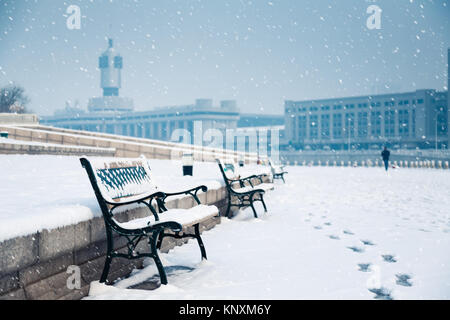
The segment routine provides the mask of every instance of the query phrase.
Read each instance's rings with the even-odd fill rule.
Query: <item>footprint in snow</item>
[[[329,226],[333,225],[332,224],[331,222],[325,222],[324,225]]]
[[[365,272],[370,272],[371,270],[370,266],[372,265],[369,263],[362,263],[358,264],[359,269],[358,270],[358,271]]]
[[[375,296],[374,299],[381,300],[393,300],[392,296],[391,295],[391,291],[383,287],[379,288],[373,288],[368,290],[376,295]]]
[[[329,235],[329,238],[335,240],[340,240],[339,236],[335,235]]]
[[[406,274],[396,274],[396,279],[397,277],[396,284],[399,285],[407,287],[411,287],[412,285],[412,283],[410,281],[412,277],[410,275]]]
[[[314,226],[315,229],[320,230],[323,228],[320,226]]]
[[[372,241],[368,240],[361,240],[362,243],[367,246],[373,246],[375,245]]]
[[[346,247],[349,249],[353,251],[354,252],[360,253],[364,252],[364,249],[359,247],[353,246],[351,247]]]
[[[389,263],[393,263],[397,262],[397,261],[394,255],[386,254],[387,255],[382,255],[382,257],[384,261]]]
[[[354,233],[348,230],[343,230],[343,233],[349,235],[354,235]]]

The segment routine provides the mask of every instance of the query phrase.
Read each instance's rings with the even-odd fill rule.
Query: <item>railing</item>
[[[37,124],[38,122],[38,116],[33,114],[24,114],[4,113],[0,113],[0,124],[8,124],[6,125],[15,124]]]
[[[223,149],[206,147],[194,145],[161,141],[102,133],[65,129],[38,125],[30,126],[0,126],[0,130],[8,131],[10,138],[18,140],[29,141],[34,141],[57,144],[83,146],[110,148],[115,148],[116,152],[115,156],[122,157],[136,157],[144,153],[148,158],[167,159],[181,159],[183,153],[189,152],[193,154],[194,160],[201,161],[215,161],[216,158],[231,158],[238,162],[242,158],[248,163],[256,163],[259,156],[255,153],[249,153]]]
[[[369,160],[355,161],[323,161],[319,160],[317,161],[303,161],[299,162],[297,161],[291,162],[287,161],[286,164],[288,165],[301,166],[307,166],[311,167],[314,166],[337,167],[383,167],[384,165],[383,161],[374,160],[376,161]],[[402,161],[391,161],[390,165],[396,168],[419,168],[442,169],[450,169],[450,161],[432,160],[410,161]]]

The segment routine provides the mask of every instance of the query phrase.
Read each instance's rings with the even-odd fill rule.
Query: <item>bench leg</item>
[[[105,283],[107,281],[107,277],[109,272],[110,266],[112,259],[112,258],[109,253],[108,253],[106,258],[102,274],[101,276],[100,283]]]
[[[284,174],[283,175],[282,173],[281,178],[283,182],[284,183],[285,183]]]
[[[108,274],[110,269],[110,265],[113,257],[114,245],[113,236],[109,224],[106,224],[107,245],[107,251],[106,258],[104,266],[100,280],[100,283],[105,283],[107,280]]]
[[[231,211],[231,198],[228,198],[228,202],[227,209],[225,216],[230,219],[231,219],[231,215],[230,217]]]
[[[156,252],[153,256],[153,258],[157,267],[160,277],[161,284],[163,285],[167,285],[168,283],[166,274],[164,268],[160,259],[157,253]]]
[[[250,205],[253,211],[254,217],[257,218],[258,218],[258,216],[255,208],[254,205],[253,194],[250,198]]]
[[[157,241],[156,244],[156,248],[159,250],[161,248],[163,239],[164,237],[164,231],[161,231],[158,235]]]
[[[258,216],[255,208],[254,207],[253,203],[252,201],[251,206],[252,210],[255,218],[258,218]]]
[[[149,243],[151,248],[152,256],[158,270],[160,277],[160,281],[162,285],[167,285],[168,283],[166,274],[164,268],[160,259],[158,255],[157,250],[156,242],[155,240],[157,236],[159,236],[160,231],[155,231],[152,238],[149,238]]]
[[[263,196],[261,193],[260,198],[265,212],[267,212],[267,208],[263,198]]]
[[[199,226],[200,228],[199,224],[196,224],[194,227],[195,232],[195,236],[198,242],[200,248],[202,259],[202,260],[205,259],[206,261],[207,257],[206,252],[203,242],[201,238],[200,231]]]

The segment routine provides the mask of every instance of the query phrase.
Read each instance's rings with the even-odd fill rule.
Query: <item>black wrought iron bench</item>
[[[207,259],[206,252],[200,233],[200,223],[218,215],[218,209],[214,206],[201,205],[197,193],[207,191],[207,187],[202,185],[185,191],[173,193],[162,192],[154,182],[147,159],[143,157],[135,159],[114,159],[104,160],[100,158],[90,159],[84,157],[80,159],[82,165],[86,170],[103,215],[106,229],[107,243],[107,254],[100,282],[106,282],[112,259],[117,257],[131,259],[147,257],[153,258],[159,273],[161,284],[168,284],[167,278],[164,268],[158,255],[159,250],[165,237],[172,237],[177,239],[186,238],[195,238],[199,245],[202,259]],[[116,208],[137,204],[142,205],[149,210],[149,216],[122,223],[117,221],[114,217]],[[190,209],[167,209],[165,203],[167,198],[182,195],[191,195],[198,205]],[[115,238],[125,238],[126,246],[126,253],[119,252],[114,249]],[[148,252],[137,252],[137,245],[145,239],[148,243]],[[187,227],[193,227],[194,233],[186,233],[182,231]]]
[[[231,207],[236,207],[241,208],[251,206],[255,218],[259,218],[253,203],[259,200],[262,204],[265,212],[267,212],[267,208],[263,198],[264,193],[271,188],[273,189],[273,184],[265,184],[265,186],[262,184],[255,186],[250,182],[256,176],[251,176],[242,178],[236,177],[234,171],[228,166],[227,168],[225,165],[220,159],[216,159],[220,170],[224,179],[227,191],[227,202],[228,200],[226,216],[231,219]],[[237,203],[232,202],[233,198],[237,199]]]
[[[242,169],[237,166],[235,162],[229,159],[222,160],[218,159],[215,161],[220,161],[225,171],[228,178],[231,179],[236,179],[240,181],[241,188],[247,186],[245,185],[250,185],[251,187],[255,187],[255,180],[259,183],[257,188],[267,191],[273,189],[273,184],[264,182],[264,179],[268,179],[269,175],[265,173],[253,174],[255,173],[244,172],[244,175],[242,175]]]
[[[284,166],[274,165],[269,159],[269,165],[270,165],[273,178],[273,180],[277,179],[281,179],[285,184],[284,174],[287,174],[288,172],[284,170]]]

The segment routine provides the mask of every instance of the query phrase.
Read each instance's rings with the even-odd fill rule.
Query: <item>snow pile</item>
[[[147,280],[156,281],[158,277],[153,261],[147,261],[148,266],[110,287],[93,281],[88,299],[381,299],[450,299],[450,215],[450,175],[449,171],[400,169],[386,173],[381,168],[364,168],[288,167],[289,176],[285,185],[277,183],[274,190],[266,196],[269,212],[256,220],[249,209],[240,212],[234,220],[223,219],[221,224],[204,233],[203,237],[209,260],[200,263],[200,254],[195,241],[161,255],[168,274],[169,285],[150,291],[129,288]]]
[[[208,219],[218,215],[218,210],[216,206],[210,205],[198,205],[194,207],[189,209],[169,209],[168,211],[158,214],[159,220],[158,222],[155,221],[155,217],[153,215],[143,218],[139,219],[135,219],[125,223],[120,223],[116,221],[121,228],[128,229],[138,229],[143,228],[156,223],[161,223],[171,221],[179,222],[178,223],[183,226],[191,226]]]

